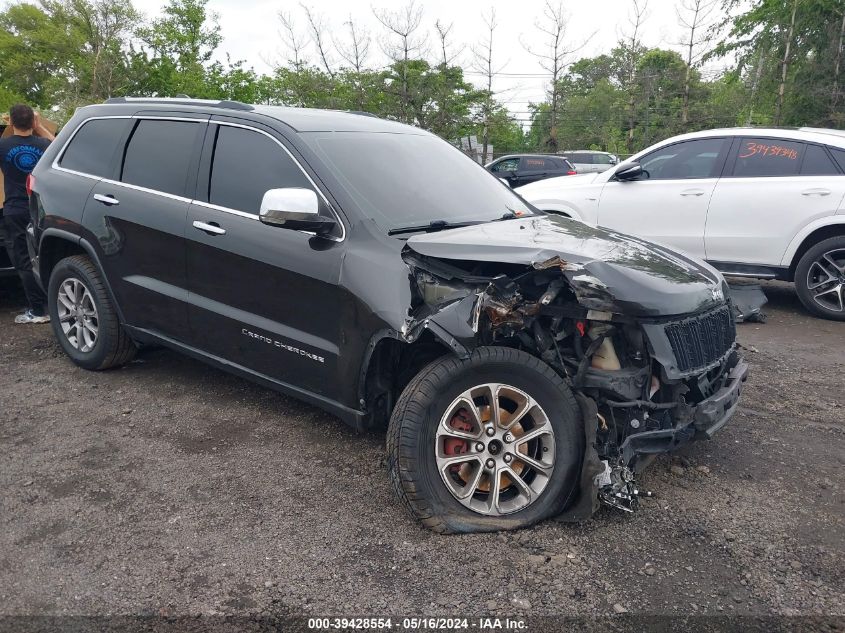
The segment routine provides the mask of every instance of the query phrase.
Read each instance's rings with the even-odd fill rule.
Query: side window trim
[[[75,128],[56,156],[51,165],[51,168],[57,170],[99,181],[108,179],[97,175],[62,167],[60,163],[73,140],[82,128],[90,122],[96,120],[121,119],[129,119],[134,118],[130,115],[107,115],[105,116],[93,116],[85,119]],[[117,169],[117,158],[122,152],[127,139],[127,131],[124,131],[123,135],[116,145],[112,158],[112,171],[111,176],[115,176]],[[132,126],[128,126],[128,130],[131,130]]]
[[[342,218],[322,190],[304,168],[301,163],[283,143],[271,133],[254,126],[226,121],[211,119],[205,136],[200,163],[201,167],[201,172],[197,179],[197,191],[192,203],[205,207],[229,213],[250,219],[259,220],[259,215],[213,204],[208,201],[208,189],[210,181],[214,148],[217,136],[216,131],[212,126],[226,126],[244,129],[262,134],[270,139],[280,147],[305,177],[337,221],[341,229],[341,236],[326,238],[339,242],[344,241],[346,236],[346,225]],[[203,196],[205,200],[199,199],[199,195]]]

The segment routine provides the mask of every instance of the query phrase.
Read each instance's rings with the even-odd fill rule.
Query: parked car
[[[545,181],[520,189],[519,194],[541,209],[661,242],[708,261],[725,275],[794,281],[801,302],[813,315],[845,321],[845,132],[819,129],[736,129],[704,131],[670,138],[643,151],[608,172]]]
[[[575,150],[573,151],[566,151],[562,153],[574,167],[578,174],[591,173],[599,173],[607,170],[620,162],[616,155],[605,152],[588,150]]]
[[[565,158],[560,156],[540,155],[512,155],[502,157],[486,166],[488,170],[501,179],[505,180],[513,188],[548,178],[570,175],[576,175],[576,171],[572,164]]]
[[[536,211],[459,150],[421,129],[352,113],[199,101],[118,99],[78,110],[33,172],[31,205],[35,213],[36,269],[47,290],[54,334],[65,353],[83,369],[102,370],[129,362],[139,345],[158,343],[324,408],[359,429],[387,425],[388,472],[399,498],[424,525],[440,533],[519,528],[560,513],[571,519],[592,515],[598,499],[630,511],[638,501],[635,475],[653,455],[714,434],[734,413],[748,367],[736,348],[734,324],[723,278],[709,265],[646,242]]]

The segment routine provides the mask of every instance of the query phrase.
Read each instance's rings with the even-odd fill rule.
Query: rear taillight
[[[32,195],[32,191],[34,187],[35,183],[35,181],[34,177],[30,174],[27,176],[26,183],[26,187],[27,195],[30,196]]]
[[[569,170],[567,173],[567,175],[577,175],[577,172],[574,170]]]

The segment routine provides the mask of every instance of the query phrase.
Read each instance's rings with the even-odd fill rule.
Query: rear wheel
[[[441,533],[487,531],[526,527],[564,510],[576,486],[583,449],[583,438],[577,404],[563,380],[546,364],[526,353],[508,348],[487,347],[476,350],[467,360],[444,356],[426,367],[407,386],[394,409],[388,432],[388,456],[391,480],[398,494],[413,515],[427,527]]]
[[[795,272],[795,284],[797,293],[803,305],[814,314],[821,317],[836,320],[845,320],[845,236],[837,236],[823,241],[810,248],[801,258]]]
[[[48,291],[49,312],[54,333],[64,351],[77,365],[89,370],[101,370],[123,365],[134,357],[137,348],[122,327],[105,287],[105,283],[93,262],[86,255],[77,255],[61,260],[52,271]]]

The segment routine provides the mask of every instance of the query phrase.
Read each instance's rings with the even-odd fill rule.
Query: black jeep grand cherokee
[[[737,354],[732,316],[723,278],[706,264],[644,241],[539,212],[451,145],[422,130],[360,114],[200,101],[121,99],[79,110],[35,169],[31,203],[37,244],[36,267],[48,292],[53,328],[62,347],[78,366],[98,370],[126,363],[143,343],[163,344],[325,408],[359,429],[388,424],[389,475],[401,500],[422,523],[440,533],[517,528],[554,515],[567,520],[588,517],[601,501],[631,511],[637,502],[635,475],[653,456],[717,431],[734,412],[748,365]]]

